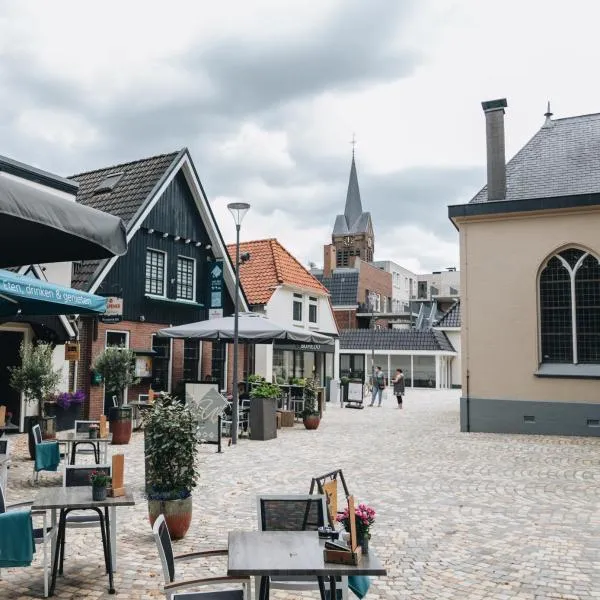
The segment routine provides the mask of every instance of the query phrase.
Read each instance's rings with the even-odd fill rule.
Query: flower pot
[[[107,487],[105,486],[92,486],[92,499],[95,501],[102,501],[106,499],[107,495]]]
[[[128,406],[122,406],[118,407],[111,407],[109,411],[110,431],[113,435],[112,440],[112,445],[128,444],[130,440],[132,431],[132,409]]]
[[[303,420],[304,425],[306,429],[310,430],[314,430],[318,428],[320,423],[320,419],[319,415],[309,415],[311,416],[304,417]]]
[[[369,551],[369,544],[370,534],[366,533],[359,537],[357,541],[360,546],[361,546],[362,554],[368,555]]]
[[[99,430],[95,428],[91,428],[88,433],[90,439],[98,439],[99,437]]]
[[[148,504],[150,525],[153,526],[156,519],[160,514],[164,515],[170,534],[172,539],[180,539],[184,537],[190,527],[192,515],[192,496],[186,498],[173,500],[148,500]]]

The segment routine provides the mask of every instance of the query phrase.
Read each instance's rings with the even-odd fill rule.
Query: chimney
[[[507,99],[489,100],[481,103],[485,114],[486,122],[487,171],[487,191],[488,201],[498,201],[506,199],[506,173],[505,150],[504,123],[504,110],[507,106]]]
[[[332,244],[324,245],[324,253],[323,276],[326,277],[332,277],[332,272],[335,267],[336,263],[336,249]]]

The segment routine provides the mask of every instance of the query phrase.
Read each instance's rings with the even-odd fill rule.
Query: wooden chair
[[[346,501],[350,494],[343,474],[342,469],[338,469],[312,479],[309,494],[317,493],[325,496],[328,510],[327,513],[329,525],[332,527],[337,527],[336,517],[339,512],[338,495],[340,483],[343,491]]]
[[[42,526],[33,530],[34,541],[36,545],[41,545],[43,549],[42,565],[44,576],[44,597],[48,597],[51,562],[53,555],[52,549],[53,547],[52,540],[56,533],[55,528],[48,527],[46,511],[36,510],[31,513],[33,517],[41,517],[41,524]],[[5,499],[3,486],[0,484],[0,515],[11,510],[26,508],[32,505],[32,501],[21,502],[8,505]]]
[[[182,580],[176,581],[176,562],[181,561],[220,556],[225,556],[229,553],[227,549],[212,550],[189,553],[176,556],[174,555],[169,531],[164,517],[161,513],[156,520],[153,527],[153,533],[161,561],[165,583],[164,592],[167,600],[240,600],[249,599],[250,585],[250,578],[244,578],[224,576],[220,577],[208,577],[190,580]],[[237,583],[242,584],[240,588],[215,591],[211,590],[194,592],[175,593],[179,590],[202,586],[212,586],[226,583]]]
[[[257,498],[259,527],[261,531],[316,531],[321,527],[325,525],[327,509],[324,495],[314,494],[306,495],[262,495]],[[315,577],[297,577],[271,576],[268,588],[288,590],[307,591],[319,591],[319,584]],[[338,591],[338,597],[347,600],[348,596],[348,578],[343,576]],[[256,597],[259,597],[260,578],[256,578]]]

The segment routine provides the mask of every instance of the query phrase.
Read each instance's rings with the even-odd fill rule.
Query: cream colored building
[[[449,216],[460,233],[462,385],[461,430],[465,431],[505,432],[600,436],[600,170],[600,114],[553,120],[549,109],[543,127],[507,165],[504,159],[504,101],[483,102],[486,119],[488,165],[488,184],[468,204],[449,207]]]

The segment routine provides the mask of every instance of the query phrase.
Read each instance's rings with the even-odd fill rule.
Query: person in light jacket
[[[393,380],[393,385],[394,395],[396,396],[399,409],[402,409],[403,395],[405,391],[405,382],[403,373],[402,369],[398,368],[396,372],[395,376]]]

